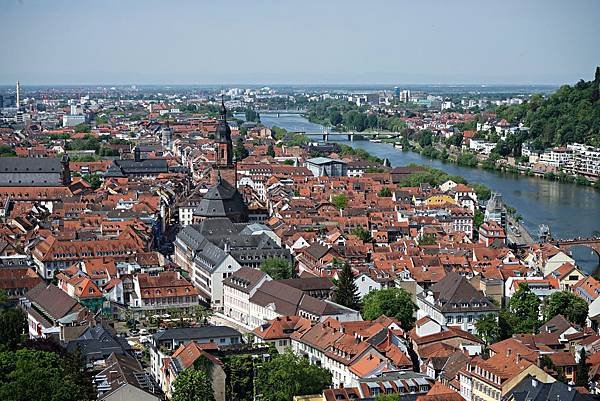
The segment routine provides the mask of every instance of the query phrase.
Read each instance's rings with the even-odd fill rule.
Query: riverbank
[[[515,208],[523,217],[522,223],[530,233],[537,233],[539,226],[544,224],[550,227],[553,236],[557,238],[572,238],[580,236],[589,236],[600,228],[600,192],[588,187],[536,178],[517,174],[508,174],[476,168],[466,167],[425,157],[418,153],[409,151],[402,151],[384,143],[375,143],[368,141],[351,142],[340,136],[335,142],[364,150],[381,159],[388,159],[393,167],[397,167],[415,164],[425,165],[442,170],[451,175],[463,177],[470,183],[481,183],[495,192],[501,193],[505,203]],[[263,115],[260,120],[268,127],[277,126],[288,130],[305,132],[316,141],[322,140],[323,126],[311,123],[307,119],[297,115],[284,115],[278,116]],[[591,274],[598,268],[598,258],[586,248],[573,248],[573,254],[579,265],[587,272]]]
[[[423,156],[428,158],[456,164],[463,167],[476,168],[503,174],[519,175],[563,183],[573,184],[594,189],[600,192],[600,179],[593,183],[582,176],[574,176],[561,172],[556,173],[536,171],[529,166],[515,165],[499,162],[504,159],[495,159],[491,157],[481,161],[476,153],[465,151],[459,153],[450,151],[445,147],[441,150],[438,148],[431,146],[423,148],[414,142],[410,141],[404,141],[402,151],[408,151],[417,152]],[[384,143],[394,143],[390,140],[383,140]]]

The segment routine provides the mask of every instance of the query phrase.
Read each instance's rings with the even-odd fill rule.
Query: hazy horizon
[[[24,85],[120,86],[125,85],[313,85],[380,85],[550,85],[573,84],[580,79],[591,80],[600,59],[600,47],[596,44],[600,29],[596,19],[600,12],[600,1],[582,0],[567,2],[556,0],[509,1],[495,3],[467,0],[452,1],[432,0],[419,2],[382,0],[368,3],[354,0],[321,2],[314,0],[295,2],[233,0],[228,2],[192,1],[161,2],[157,0],[86,2],[70,0],[43,1],[37,0],[0,0],[0,36],[12,39],[0,41],[0,54],[7,55],[0,69],[0,84],[11,85],[18,80]]]

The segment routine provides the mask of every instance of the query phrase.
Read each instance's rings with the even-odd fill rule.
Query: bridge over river
[[[563,250],[568,251],[573,247],[577,246],[578,247],[583,246],[591,249],[598,257],[600,260],[600,235],[595,237],[580,238],[582,237],[568,239],[553,239],[551,242]]]

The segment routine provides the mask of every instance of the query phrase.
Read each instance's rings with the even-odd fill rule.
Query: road
[[[507,238],[510,243],[514,243],[520,245],[528,245],[533,244],[537,242],[528,231],[521,222],[517,222],[512,216],[508,215],[507,214],[508,226]],[[519,236],[515,235],[518,229]]]
[[[224,315],[218,314],[215,313],[210,319],[210,323],[214,325],[221,325],[230,327],[239,331],[240,333],[245,334],[252,332],[250,329],[225,317]]]

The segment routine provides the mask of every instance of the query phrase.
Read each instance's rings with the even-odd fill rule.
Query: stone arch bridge
[[[600,237],[591,237],[587,238],[560,239],[555,239],[551,242],[562,250],[568,251],[575,246],[583,246],[591,249],[598,257],[600,260]]]

